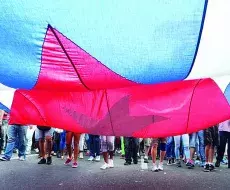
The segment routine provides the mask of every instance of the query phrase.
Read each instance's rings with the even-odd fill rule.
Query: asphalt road
[[[10,161],[0,162],[0,190],[11,190],[48,189],[106,189],[104,190],[113,189],[117,190],[120,189],[162,189],[166,190],[173,189],[181,189],[185,190],[192,189],[230,189],[230,169],[227,169],[226,166],[222,166],[214,172],[203,172],[201,168],[197,167],[194,169],[187,169],[184,165],[182,168],[178,168],[174,165],[165,167],[163,172],[151,172],[151,163],[148,164],[148,170],[142,170],[140,162],[138,165],[123,166],[124,161],[118,157],[115,158],[115,168],[104,170],[99,170],[103,162],[90,162],[85,159],[79,161],[79,167],[74,169],[69,166],[65,166],[63,160],[55,158],[53,158],[53,165],[38,165],[37,155],[30,155],[26,161],[20,161],[15,158]]]

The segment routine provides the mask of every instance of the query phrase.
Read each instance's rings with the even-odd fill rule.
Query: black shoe
[[[46,164],[46,160],[47,159],[43,158],[37,163],[40,164]]]
[[[177,167],[182,167],[181,162],[179,159],[176,163]]]
[[[149,163],[148,159],[144,158],[144,163]]]
[[[220,167],[220,161],[218,159],[215,164],[215,167]]]
[[[172,160],[170,159],[169,158],[167,164],[168,166],[172,165]]]
[[[211,171],[215,171],[216,170],[214,166],[215,165],[209,164],[209,170]]]
[[[204,167],[204,172],[210,172],[209,164],[206,164]]]
[[[174,164],[176,164],[175,159],[173,157],[171,163]]]
[[[124,164],[125,165],[131,165],[131,162],[126,161]]]
[[[47,161],[46,164],[48,165],[52,164],[52,157],[47,157]]]
[[[138,164],[138,161],[136,160],[132,162],[135,164]]]

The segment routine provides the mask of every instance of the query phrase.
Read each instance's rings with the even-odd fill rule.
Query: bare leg
[[[157,144],[153,144],[151,151],[152,157],[152,162],[155,163],[156,163],[157,149]]]

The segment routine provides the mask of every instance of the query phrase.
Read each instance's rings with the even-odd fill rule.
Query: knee
[[[152,144],[152,149],[157,149],[158,145],[159,144],[156,143]]]

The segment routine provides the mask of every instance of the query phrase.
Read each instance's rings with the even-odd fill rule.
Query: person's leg
[[[83,159],[84,146],[85,138],[85,134],[81,134],[79,144],[80,153],[79,158]]]
[[[65,164],[69,164],[72,160],[72,145],[71,147],[72,144],[73,132],[68,131],[67,133],[66,131],[66,146],[68,153],[68,157],[65,163]]]
[[[194,160],[193,162],[195,152],[196,142],[197,137],[197,133],[196,132],[189,135],[189,144],[190,154],[190,158],[189,163],[192,165],[194,165]]]
[[[217,149],[217,156],[215,166],[218,167],[220,166],[220,163],[223,159],[226,145],[227,141],[227,140],[226,136],[225,136],[223,131],[220,131],[219,134],[220,139],[220,143]]]
[[[139,142],[139,138],[136,138],[132,137],[132,153],[133,163],[136,164],[138,163],[138,152]]]
[[[108,168],[109,168],[109,158],[108,147],[108,143],[107,139],[108,140],[106,136],[101,136],[101,149],[104,160],[104,164],[99,168],[104,170]]]
[[[10,125],[8,128],[7,135],[8,137],[5,151],[4,156],[0,159],[3,160],[10,160],[12,156],[13,150],[15,146],[15,143],[17,135],[16,125]]]
[[[96,156],[96,157],[100,157],[100,136],[99,135],[95,135],[94,142],[94,148]],[[101,159],[97,160],[98,161]]]
[[[125,148],[124,137],[120,137],[121,139],[121,155],[125,155]]]
[[[176,163],[178,167],[181,167],[180,152],[180,146],[181,142],[180,144],[181,139],[181,135],[177,135],[179,136],[174,136],[175,151],[175,153]]]
[[[160,161],[158,166],[158,170],[161,171],[163,171],[163,163],[166,153],[166,138],[160,138]]]
[[[230,132],[226,132],[226,135],[228,143],[228,148],[227,152],[228,156],[228,168],[230,168]]]
[[[37,163],[40,164],[46,164],[46,156],[45,141],[45,135],[44,131],[43,131],[39,129],[38,129],[37,133],[38,131],[39,144],[40,152],[41,160]]]
[[[46,146],[47,154],[48,154],[47,159],[47,163],[49,166],[52,162],[51,154],[52,148],[52,139],[54,131],[52,127],[50,130],[46,131],[45,132]]]
[[[199,147],[199,152],[201,160],[201,166],[203,167],[205,163],[205,151],[204,136],[204,130],[200,130],[198,133]]]
[[[2,146],[3,150],[5,150],[7,141],[7,133],[9,125],[8,124],[8,120],[3,120],[2,123],[3,124],[2,127],[2,139],[3,137],[2,141],[3,139],[2,143],[3,142]]]
[[[25,159],[26,143],[26,134],[28,127],[26,126],[18,126],[18,134],[19,144],[18,149],[19,151],[18,155],[20,160],[24,160]],[[32,140],[32,135],[31,138]]]
[[[144,158],[144,162],[147,163],[148,163],[148,156],[150,149],[151,145],[150,147],[151,143],[151,139],[149,138],[145,138],[144,141],[144,154],[145,154]]]
[[[64,130],[60,135],[60,145],[61,159],[64,159],[64,150],[66,146],[66,133]]]
[[[113,160],[114,153],[115,147],[115,137],[113,136],[107,136],[107,140],[109,155],[109,163],[112,159]]]
[[[132,146],[131,137],[124,137],[124,141],[125,151],[125,162],[126,160],[125,165],[130,165],[132,160],[131,159]]]
[[[27,126],[26,139],[26,154],[31,154],[31,150],[33,141],[32,142],[33,138],[33,135],[35,130],[33,126],[31,129],[30,125],[28,128]]]
[[[73,134],[74,138],[74,154],[73,163],[72,167],[74,168],[78,167],[77,160],[78,162],[79,147],[79,143],[81,134],[75,133]]]
[[[151,144],[151,152],[152,162],[153,164],[152,171],[158,171],[158,169],[156,163],[157,152],[158,142],[158,138],[153,138]]]
[[[168,137],[166,143],[166,154],[168,161],[167,165],[171,165],[172,163],[172,154],[173,152],[172,147],[173,141],[173,137]]]

